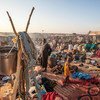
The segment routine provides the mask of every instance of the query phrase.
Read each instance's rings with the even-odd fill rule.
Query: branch
[[[31,17],[33,12],[35,8],[33,7],[29,16],[29,17],[26,28],[25,32],[27,33],[30,22]]]

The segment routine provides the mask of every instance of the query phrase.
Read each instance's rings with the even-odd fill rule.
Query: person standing
[[[69,42],[68,47],[68,51],[72,51],[73,49],[73,47],[72,42]]]
[[[41,65],[44,69],[44,71],[47,71],[48,58],[50,55],[52,51],[51,47],[50,46],[47,42],[46,39],[43,39],[43,43],[41,55]]]
[[[64,76],[65,78],[61,80],[58,80],[58,83],[62,85],[60,86],[64,86],[68,84],[70,80],[69,79],[70,74],[71,74],[70,70],[72,59],[71,57],[68,57],[64,65]]]

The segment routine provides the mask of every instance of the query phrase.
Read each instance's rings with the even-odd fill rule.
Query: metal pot
[[[0,73],[3,74],[9,75],[16,72],[17,60],[17,50],[18,49],[14,48],[9,55],[8,54],[11,49],[11,47],[0,47]]]

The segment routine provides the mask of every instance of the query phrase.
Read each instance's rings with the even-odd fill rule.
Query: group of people
[[[66,44],[62,42],[59,47],[59,44],[54,40],[52,41],[52,45],[50,44],[51,42],[49,44],[46,39],[43,39],[41,50],[39,57],[41,66],[45,69],[43,70],[46,71],[47,70],[48,62],[48,58],[51,58],[49,57],[51,53],[56,52],[67,52],[65,51],[72,52],[73,50],[74,54],[72,55],[75,55],[75,59],[79,59],[78,58],[79,53],[83,54],[85,57],[85,54],[88,52],[92,52],[90,53],[95,54],[97,53],[95,52],[100,50],[99,46],[98,48],[97,45],[93,43],[90,41],[89,41],[86,43],[82,42],[78,43],[79,42],[74,43],[71,41],[68,42],[70,43],[66,43]]]
[[[39,49],[41,49],[38,57],[39,63],[42,68],[42,72],[46,72],[48,71],[48,67],[50,68],[52,73],[57,72],[54,74],[63,74],[63,75],[65,78],[61,80],[60,80],[57,82],[61,84],[61,86],[65,86],[67,82],[68,83],[71,82],[70,77],[71,74],[73,78],[78,78],[88,80],[86,81],[80,81],[74,82],[82,83],[87,82],[88,84],[92,82],[92,83],[96,83],[97,84],[98,82],[99,81],[93,78],[88,74],[81,72],[78,71],[78,67],[72,64],[73,62],[75,63],[80,62],[82,63],[78,66],[83,66],[84,63],[87,63],[87,56],[89,56],[91,57],[95,55],[95,56],[97,55],[100,59],[100,46],[99,48],[98,44],[95,44],[90,41],[86,42],[74,42],[74,43],[71,41],[65,43],[60,40],[61,41],[57,43],[55,40],[49,41],[45,39],[43,39],[41,43],[41,48]],[[43,78],[44,85],[47,90],[48,91],[51,87],[48,89],[48,86],[52,85],[51,84],[48,80]],[[100,63],[93,61],[91,61],[91,64],[98,66],[99,69],[100,67]],[[44,97],[45,99],[48,95],[49,96],[53,93],[56,95],[56,93],[49,91]],[[50,83],[50,85],[47,85],[48,84]],[[90,55],[87,54],[91,53],[90,54]],[[61,100],[63,99],[58,99]]]
[[[86,62],[86,58],[88,51],[92,56],[97,54],[100,55],[100,54],[96,52],[100,52],[100,49],[98,45],[93,43],[91,42],[93,41],[89,41],[84,43],[85,42],[80,42],[80,43],[78,42],[74,43],[71,41],[69,41],[68,45],[67,43],[65,44],[62,42],[60,49],[59,46],[58,46],[56,41],[54,41],[56,40],[52,41],[52,46],[48,43],[47,43],[46,39],[43,39],[43,44],[41,52],[41,55],[38,57],[41,58],[40,62],[41,65],[44,69],[44,71],[47,71],[47,68],[48,66],[52,68],[53,69],[54,67],[54,70],[52,71],[59,69],[61,73],[62,68],[63,69],[62,74],[63,72],[66,77],[67,80],[70,74],[70,69],[69,71],[70,66],[69,68],[71,62],[75,61],[79,61],[83,63]],[[62,55],[57,58],[57,55],[56,53],[57,53],[61,54]],[[63,64],[62,66],[61,63],[60,64],[59,66],[59,64],[62,60]],[[100,64],[96,65],[99,66],[99,65]],[[100,57],[99,55],[98,57]]]

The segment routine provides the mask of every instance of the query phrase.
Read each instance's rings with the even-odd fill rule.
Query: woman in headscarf
[[[50,46],[47,42],[46,39],[43,39],[43,45],[41,55],[41,65],[44,69],[45,67],[44,71],[47,71],[47,68],[48,58],[50,55],[52,51],[51,47]]]

